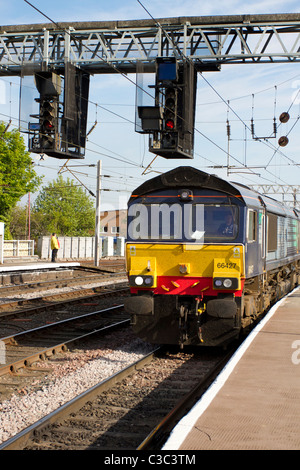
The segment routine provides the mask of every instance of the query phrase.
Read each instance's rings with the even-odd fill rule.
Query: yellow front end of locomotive
[[[204,245],[182,244],[139,243],[135,244],[129,243],[126,246],[126,260],[127,270],[131,287],[152,289],[157,294],[169,293],[176,294],[196,295],[202,291],[210,291],[213,296],[219,289],[236,291],[241,289],[241,281],[245,276],[244,245]]]

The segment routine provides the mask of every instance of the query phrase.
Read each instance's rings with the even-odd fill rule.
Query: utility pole
[[[31,212],[30,203],[31,205],[30,196],[30,191],[28,194],[28,240],[30,240],[31,234]]]
[[[99,266],[99,262],[100,252],[99,248],[100,234],[100,209],[101,187],[101,160],[99,160],[97,166],[97,182],[96,203],[96,211],[95,232],[95,266]]]

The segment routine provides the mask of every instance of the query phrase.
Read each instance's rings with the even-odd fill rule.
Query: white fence
[[[93,259],[95,251],[95,237],[58,237],[59,239],[60,246],[57,257],[59,259]],[[125,256],[125,238],[121,237],[116,238],[112,237],[104,237],[99,240],[100,247],[99,248],[99,257],[121,256]],[[38,255],[41,259],[47,259],[51,258],[51,237],[44,237],[39,237],[37,249]]]
[[[4,240],[3,243],[3,258],[14,257],[20,257],[33,256],[34,254],[34,240]]]

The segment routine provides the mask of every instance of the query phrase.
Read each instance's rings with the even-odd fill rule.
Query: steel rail
[[[54,285],[54,287],[68,287],[68,285],[84,284],[88,284],[98,282],[102,282],[108,280],[117,278],[119,276],[125,278],[125,273],[102,273],[97,274],[95,273],[89,276],[60,279],[31,281],[18,284],[10,285],[4,285],[0,286],[0,297],[4,295],[21,291],[33,290],[38,288],[41,290],[45,290],[52,289]]]
[[[0,304],[0,312],[6,308],[34,303],[44,301],[49,303],[42,305],[27,307],[17,310],[0,313],[0,319],[26,314],[27,315],[55,308],[67,303],[69,304],[74,303],[79,303],[87,301],[90,301],[103,296],[114,295],[120,293],[128,292],[128,287],[115,288],[112,290],[105,290],[109,285],[107,286],[103,286],[81,289],[81,290],[63,293],[64,292],[51,294],[24,300],[22,299],[16,301]],[[63,300],[52,300],[58,297]],[[81,295],[88,293],[89,291],[92,295]],[[69,298],[71,295],[76,297],[71,299]],[[97,293],[97,289],[101,289],[101,291]]]
[[[133,372],[141,368],[153,360],[153,358],[161,348],[160,347],[155,349],[144,357],[106,379],[97,384],[65,404],[58,409],[49,414],[0,445],[0,450],[16,450],[24,448],[24,447],[32,435],[40,429],[48,425],[69,414],[73,411],[79,409],[88,401],[99,394],[110,388],[115,384],[131,374]]]
[[[65,340],[61,342],[54,341],[52,344],[45,348],[36,351],[32,354],[10,362],[0,366],[0,376],[11,372],[15,372],[22,367],[28,367],[33,363],[44,359],[53,355],[58,352],[67,351],[68,347],[75,342],[96,334],[102,333],[110,329],[124,326],[130,323],[129,318],[121,321],[81,334],[76,333],[76,335],[71,338],[65,338]],[[43,332],[41,333],[49,332],[57,327],[69,325],[83,319],[123,308],[123,305],[119,305],[112,307],[81,315],[54,323],[29,330],[14,335],[1,338],[2,343],[7,346],[17,344],[23,339],[33,334]]]
[[[207,389],[227,363],[236,349],[236,347],[228,352],[207,374],[194,388],[181,399],[178,403],[161,421],[148,435],[138,447],[136,450],[149,450],[160,449],[162,445],[166,440],[176,423],[185,415],[187,410],[191,408],[195,403]]]
[[[50,425],[60,420],[77,411],[84,406],[87,401],[92,401],[94,397],[109,389],[135,371],[141,368],[152,360],[162,348],[157,348],[144,358],[107,379],[93,387],[56,410],[19,433],[15,436],[0,445],[0,450],[12,450],[23,449],[29,442],[31,438],[37,435]],[[191,408],[215,379],[232,355],[235,349],[233,348],[220,360],[214,366],[196,386],[180,400],[177,404],[154,428],[135,450],[159,450],[178,420]]]

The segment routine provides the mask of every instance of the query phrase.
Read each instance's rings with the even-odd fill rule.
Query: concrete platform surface
[[[76,262],[58,262],[54,263],[50,262],[22,262],[24,263],[19,262],[18,264],[14,264],[0,265],[0,273],[3,272],[17,271],[26,270],[50,269],[56,269],[60,267],[71,267],[80,266],[80,263]]]
[[[177,424],[162,450],[300,450],[300,286],[274,306],[252,332],[234,355],[226,367],[192,410]]]

